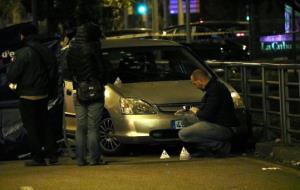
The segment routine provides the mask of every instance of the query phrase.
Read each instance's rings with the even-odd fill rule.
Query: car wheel
[[[100,148],[103,154],[108,155],[118,155],[122,153],[123,147],[119,140],[114,134],[114,128],[112,120],[110,117],[106,117],[101,121],[100,130],[99,128],[100,138]]]

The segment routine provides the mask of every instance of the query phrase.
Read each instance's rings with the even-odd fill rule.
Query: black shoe
[[[221,158],[226,157],[228,157],[230,155],[231,149],[231,143],[227,142],[225,142],[223,146],[220,148],[214,151],[215,157]]]
[[[45,161],[45,160],[38,161],[34,160],[28,160],[26,161],[25,162],[25,166],[46,166],[47,165]]]
[[[49,158],[49,165],[58,165],[59,164],[58,157],[54,156],[56,157],[53,157]]]
[[[87,161],[82,161],[84,162],[78,162],[77,165],[80,166],[84,166],[88,165]]]
[[[210,157],[214,155],[210,152],[206,151],[198,151],[191,154],[192,159],[194,157]]]
[[[98,162],[94,162],[90,163],[90,166],[105,165],[107,165],[107,162],[103,160],[102,160]]]

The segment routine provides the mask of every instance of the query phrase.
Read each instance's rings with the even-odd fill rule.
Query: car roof
[[[103,49],[110,48],[115,48],[132,47],[144,47],[167,46],[181,46],[180,44],[173,41],[164,40],[150,39],[112,39],[110,40],[103,40],[102,43],[102,47]]]
[[[132,34],[139,34],[143,33],[152,32],[152,29],[148,28],[129,28],[127,29],[118,30],[110,31],[105,32],[105,35],[106,37],[117,36]]]
[[[200,21],[196,22],[190,23],[191,26],[195,26],[212,27],[210,26],[224,27],[241,26],[245,26],[249,25],[249,22],[245,21]],[[170,29],[186,27],[186,25],[175,25],[168,27],[163,30],[170,30]]]
[[[3,51],[10,49],[11,50],[19,49],[21,46],[22,44],[19,35],[20,30],[23,26],[31,24],[28,22],[26,23],[22,23],[8,26],[0,29],[0,53]]]

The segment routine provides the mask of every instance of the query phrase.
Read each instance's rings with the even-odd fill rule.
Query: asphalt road
[[[300,190],[300,170],[286,167],[272,163],[241,156],[221,159],[213,158],[199,158],[186,161],[179,161],[178,156],[173,156],[168,160],[160,160],[158,155],[141,155],[143,156],[119,157],[105,157],[109,164],[104,166],[94,166],[78,167],[73,160],[67,157],[61,158],[59,166],[33,167],[27,167],[23,166],[23,161],[12,161],[0,162],[0,190],[103,190],[112,190],[116,189],[125,190],[146,189],[161,190],[183,190],[187,189],[204,190],[240,190],[244,189],[255,190]]]

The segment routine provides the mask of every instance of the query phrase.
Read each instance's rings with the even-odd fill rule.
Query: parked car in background
[[[17,154],[23,153],[27,150],[26,141],[26,132],[22,124],[21,118],[18,107],[19,101],[16,93],[8,87],[6,76],[6,65],[2,62],[0,65],[0,152],[1,152],[0,156],[0,160],[14,157]]]
[[[4,28],[0,29],[0,153],[0,160],[5,159],[12,158],[16,156],[16,154],[24,153],[27,149],[26,142],[26,132],[22,124],[21,117],[19,112],[18,105],[19,101],[16,92],[10,89],[7,82],[6,73],[6,69],[11,60],[14,55],[14,51],[21,47],[21,43],[19,33],[20,27],[21,27],[29,23],[21,23],[23,24],[14,25]]]
[[[15,25],[0,29],[0,153],[0,159],[15,158],[19,154],[23,153],[27,153],[28,149],[27,144],[27,133],[23,126],[18,106],[19,106],[19,99],[17,94],[15,90],[12,90],[9,86],[6,75],[7,67],[11,62],[12,57],[15,55],[15,51],[22,47],[23,43],[21,41],[19,34],[20,28],[23,26],[32,23],[23,23]],[[63,102],[56,100],[48,105],[49,110],[49,114],[55,117],[51,117],[50,122],[52,126],[58,141],[62,138],[62,109],[57,108],[63,106]],[[40,41],[46,46],[51,49],[54,54],[58,52],[59,46],[58,39],[50,38],[46,36],[39,36]]]
[[[100,128],[100,146],[104,154],[118,154],[126,144],[145,144],[169,142],[179,142],[177,131],[184,127],[185,116],[173,114],[184,106],[195,106],[199,105],[204,92],[195,88],[190,81],[190,76],[191,72],[198,68],[203,70],[212,76],[217,77],[213,71],[190,49],[175,42],[162,40],[123,39],[125,40],[104,40],[102,44],[103,58],[111,64],[113,71],[112,83],[105,86],[105,109]],[[69,135],[74,134],[76,130],[75,113],[71,94],[76,93],[73,89],[70,79],[66,78],[65,85],[65,97],[66,107],[65,111],[66,123],[66,133]],[[244,118],[246,114],[243,101],[239,95],[229,84],[225,83],[231,93],[235,105],[236,111],[240,118]],[[248,130],[245,122],[242,121],[240,135],[246,137]]]
[[[248,43],[249,37],[248,22],[240,22],[218,21],[201,21],[190,24],[191,30],[191,43],[187,44],[186,41],[186,26],[182,25],[172,26],[163,30],[161,37],[162,39],[166,39],[173,40],[177,42],[184,43],[197,52],[198,52],[203,59],[235,60],[242,60],[249,59],[249,52]]]
[[[204,36],[210,37],[216,35],[223,37],[227,39],[233,40],[242,44],[247,45],[248,45],[249,29],[249,22],[241,21],[200,21],[198,22],[190,23],[192,35],[192,40],[193,38],[198,39],[205,39]],[[171,26],[167,28],[163,29],[163,33],[167,34],[171,34],[175,35],[174,39],[178,33],[178,35],[186,32],[186,26],[184,25],[174,25],[176,26]]]
[[[112,31],[108,31],[104,33],[104,37],[107,39],[116,39],[133,38],[151,38],[152,36],[152,29],[148,28],[129,28],[127,29],[118,30]]]

